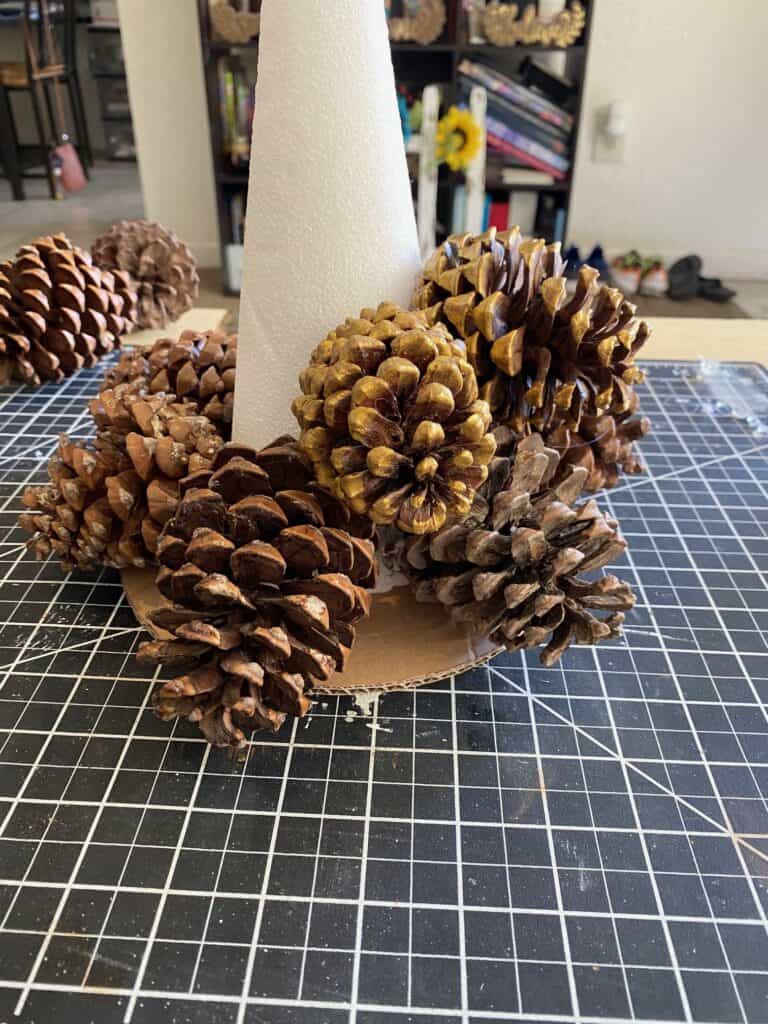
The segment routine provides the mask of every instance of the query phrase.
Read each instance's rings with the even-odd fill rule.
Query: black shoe
[[[737,293],[733,290],[723,285],[721,280],[716,278],[708,278],[699,276],[698,295],[708,300],[720,303],[724,303],[733,299]]]
[[[699,294],[699,279],[702,263],[700,258],[696,255],[689,255],[673,263],[668,270],[668,277],[669,285],[667,294],[669,298],[681,300],[693,298]]]

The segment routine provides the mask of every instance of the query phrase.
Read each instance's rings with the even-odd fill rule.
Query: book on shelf
[[[511,158],[525,166],[539,170],[549,175],[557,181],[563,181],[567,176],[565,172],[540,159],[525,150],[519,148],[500,137],[496,136],[488,129],[487,134],[487,143],[490,148],[503,155]]]
[[[517,225],[525,236],[535,234],[535,228],[539,197],[536,193],[514,193],[509,196],[508,215],[508,226]]]
[[[486,88],[489,93],[494,93],[548,123],[562,130],[566,135],[570,134],[574,126],[573,116],[539,94],[524,86],[493,68],[464,59],[459,65],[459,74]]]
[[[514,166],[503,166],[500,171],[500,180],[502,184],[512,186],[550,186],[556,183],[555,177],[549,173],[531,168]]]
[[[570,142],[571,132],[548,121],[543,120],[536,114],[517,103],[494,91],[490,90],[486,87],[489,107],[493,109],[500,118],[509,122],[512,127],[524,132],[529,131],[544,140],[552,140],[566,146]],[[460,82],[463,94],[467,96],[473,84],[472,80],[460,75]]]
[[[499,231],[505,231],[514,226],[519,227],[523,235],[530,236],[535,235],[538,201],[538,197],[532,193],[526,193],[512,196],[505,200],[490,200],[488,220],[485,228],[494,227]]]
[[[224,156],[233,167],[238,168],[247,166],[249,161],[251,130],[253,111],[254,84],[237,58],[222,58],[218,64],[218,83]]]
[[[566,155],[570,149],[570,137],[525,111],[518,108],[492,93],[488,93],[488,110],[494,118],[501,121],[514,130],[529,137],[540,144],[561,155]]]
[[[565,175],[570,167],[570,160],[527,136],[516,131],[489,114],[486,118],[486,129],[489,138],[500,140],[533,157],[540,163],[546,164],[548,169],[559,172],[561,177]]]
[[[229,200],[229,211],[231,226],[232,242],[235,244],[243,244],[245,212],[245,198],[246,194],[243,190],[233,194]]]

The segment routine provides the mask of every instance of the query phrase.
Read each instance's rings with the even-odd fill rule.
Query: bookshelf
[[[566,49],[518,45],[503,48],[487,43],[470,43],[462,0],[447,0],[448,18],[444,35],[431,45],[394,41],[391,46],[396,79],[417,92],[430,83],[440,83],[443,93],[443,107],[448,108],[461,94],[459,66],[464,59],[478,61],[506,75],[514,75],[526,58],[552,52],[565,54],[566,74],[575,87],[569,110],[574,119],[570,150],[572,167],[566,178],[553,184],[508,184],[502,180],[502,169],[510,162],[489,150],[486,176],[487,192],[495,203],[509,201],[512,194],[537,195],[537,232],[552,240],[552,216],[546,216],[546,210],[561,210],[562,242],[567,240],[572,175],[579,139],[579,126],[589,46],[593,0],[584,0],[587,11],[584,33],[577,43]],[[237,225],[233,223],[233,204],[244,209],[248,178],[247,166],[233,167],[225,156],[218,67],[223,59],[239,61],[255,75],[259,39],[243,44],[229,44],[212,39],[208,15],[208,0],[198,0],[206,90],[210,123],[223,273],[223,289],[226,294],[237,294]],[[438,185],[438,237],[450,234],[456,189],[464,182],[462,175],[441,166]],[[414,157],[408,157],[414,191],[416,187]]]

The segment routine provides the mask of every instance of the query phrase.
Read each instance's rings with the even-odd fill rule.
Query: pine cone
[[[583,414],[578,434],[569,430],[562,424],[546,432],[544,436],[547,445],[555,448],[561,454],[561,461],[556,480],[563,479],[572,467],[581,466],[587,470],[585,489],[592,492],[613,487],[618,483],[620,471],[632,474],[645,472],[645,466],[636,451],[635,443],[648,433],[651,425],[647,417],[636,415],[639,407],[639,397],[632,391],[629,407],[626,412],[617,415],[605,414],[596,417]]]
[[[331,486],[356,514],[366,514],[377,524],[395,524],[404,531],[421,535],[439,529],[450,515],[462,517],[470,511],[475,492],[487,478],[487,465],[495,453],[489,406],[478,398],[477,380],[460,343],[455,341],[443,325],[429,326],[421,313],[408,313],[389,303],[369,309],[332,331],[315,349],[310,364],[300,375],[301,396],[291,406],[302,428],[301,443],[313,462],[318,480]]]
[[[137,349],[123,353],[117,365],[106,373],[99,395],[89,402],[89,411],[98,431],[92,444],[76,445],[62,435],[57,453],[49,464],[50,485],[27,487],[22,500],[30,512],[21,515],[20,525],[33,535],[27,546],[41,559],[55,553],[68,571],[76,566],[87,571],[101,564],[114,567],[143,566],[153,561],[161,526],[173,515],[179,496],[179,479],[206,469],[215,451],[230,437],[237,338],[214,332],[198,335],[186,331],[177,342],[162,338],[147,352]],[[171,387],[167,392],[159,389],[164,383]],[[185,394],[177,395],[172,389],[178,387]]]
[[[15,258],[0,264],[0,353],[6,361],[10,376],[27,384],[39,385],[42,380],[60,381],[83,367],[91,366],[117,346],[119,337],[134,328],[136,314],[136,298],[127,275],[119,271],[114,273],[96,268],[87,252],[75,247],[63,234],[38,239],[20,249]]]
[[[196,404],[201,414],[220,424],[227,433],[231,430],[233,412],[237,346],[237,335],[230,335],[217,331],[200,334],[184,331],[177,341],[165,339],[156,343],[149,354],[149,388],[153,393],[169,391],[179,398]]]
[[[20,516],[20,527],[33,534],[27,545],[40,560],[56,553],[65,569],[91,570],[102,564],[113,567],[144,566],[153,561],[162,526],[176,512],[181,478],[193,479],[208,468],[223,439],[210,419],[197,415],[194,406],[174,401],[174,396],[146,394],[143,381],[125,383],[103,391],[90,404],[90,410],[100,429],[92,446],[75,444],[62,434],[56,454],[49,463],[50,485],[27,487],[21,500],[30,511]]]
[[[601,512],[593,499],[581,505],[574,505],[586,481],[586,469],[576,468],[554,488],[550,483],[559,466],[559,453],[546,447],[538,434],[520,441],[513,463],[501,458],[494,460],[485,494],[480,496],[472,515],[462,523],[449,525],[431,537],[411,539],[401,557],[404,567],[414,581],[417,599],[439,601],[447,607],[454,621],[512,651],[547,644],[541,655],[542,664],[553,665],[571,644],[590,644],[619,635],[625,612],[635,604],[630,587],[610,574],[593,580],[582,575],[606,565],[624,551],[626,544],[618,535],[616,522]],[[594,615],[592,609],[610,612],[605,619]]]
[[[228,435],[231,429],[233,411],[237,345],[237,336],[218,331],[202,332],[184,331],[177,340],[167,338],[156,341],[147,354],[138,349],[123,354],[118,363],[104,378],[108,386],[144,377],[151,393],[169,393],[184,401],[194,404],[200,413],[220,425],[222,432]]]
[[[544,433],[546,442],[556,444],[558,436],[565,446],[591,444],[595,471],[589,482],[614,483],[620,470],[639,471],[631,440],[648,431],[648,421],[630,420],[635,408],[633,386],[645,378],[633,361],[651,333],[647,324],[635,318],[636,309],[618,290],[599,284],[597,270],[582,265],[574,296],[567,297],[559,244],[546,246],[542,239],[523,239],[517,229],[499,233],[492,229],[479,236],[453,235],[427,261],[412,304],[456,331],[467,343],[468,358],[477,373],[481,397],[489,402],[495,423],[507,424],[520,436],[532,430]],[[606,415],[618,421],[615,432],[624,441],[607,449],[595,443],[595,422]],[[560,427],[569,432],[567,437],[548,433]]]
[[[196,664],[196,669],[161,686],[154,698],[155,711],[165,720],[181,717],[197,722],[211,744],[238,749],[245,747],[246,734],[256,729],[278,730],[287,714],[303,716],[310,707],[308,692],[314,680],[325,681],[342,665],[355,637],[355,624],[370,611],[368,588],[374,583],[374,555],[371,540],[352,535],[359,527],[371,534],[369,521],[352,520],[345,506],[312,480],[311,463],[291,439],[282,438],[259,453],[235,442],[221,448],[214,459],[209,477],[186,489],[175,515],[166,525],[158,546],[158,588],[174,604],[157,612],[152,619],[159,628],[172,631],[176,640],[145,643],[140,656],[169,665]]]
[[[126,271],[130,274],[138,295],[138,323],[141,328],[161,328],[176,320],[193,306],[199,292],[199,279],[195,260],[189,248],[170,231],[158,223],[145,220],[122,220],[98,237],[92,245],[92,255],[97,265],[106,269]]]

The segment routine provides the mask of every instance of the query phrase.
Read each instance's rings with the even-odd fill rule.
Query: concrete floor
[[[143,217],[143,201],[140,190],[136,163],[99,162],[92,171],[91,181],[81,192],[68,194],[63,200],[51,200],[48,196],[47,182],[42,179],[25,179],[26,200],[13,202],[7,181],[0,179],[0,259],[7,259],[23,244],[41,235],[62,231],[76,244],[88,249],[95,237],[117,220]]]
[[[45,180],[27,180],[25,184],[29,198],[22,202],[12,202],[8,183],[0,178],[0,260],[11,257],[20,245],[42,234],[64,231],[75,243],[87,248],[96,236],[117,220],[143,217],[143,205],[136,163],[98,162],[92,173],[92,179],[87,188],[60,201],[48,199]],[[667,300],[639,300],[641,312],[649,316],[699,316],[722,317],[746,316],[752,318],[768,319],[768,282],[762,281],[725,282],[738,292],[736,303],[723,306],[701,300],[690,303],[672,303]],[[220,271],[205,268],[201,273],[200,305],[224,307],[236,317],[238,307],[238,298],[222,296]]]

